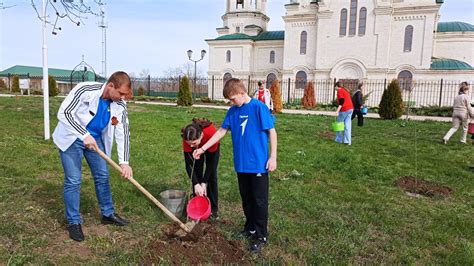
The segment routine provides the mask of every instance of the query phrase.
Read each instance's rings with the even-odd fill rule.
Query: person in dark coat
[[[363,85],[361,82],[358,86],[356,91],[352,97],[353,107],[354,105],[354,111],[351,118],[353,120],[357,115],[358,121],[358,126],[361,127],[363,126],[364,120],[362,110],[363,106],[363,96],[362,89]]]

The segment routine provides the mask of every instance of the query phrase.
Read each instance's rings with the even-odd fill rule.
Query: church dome
[[[437,32],[474,32],[474,25],[468,23],[456,21],[454,22],[439,22],[437,28]]]
[[[472,66],[465,62],[459,60],[443,58],[432,58],[430,69],[435,70],[474,70]]]

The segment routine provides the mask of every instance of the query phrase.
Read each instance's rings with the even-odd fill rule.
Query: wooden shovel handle
[[[179,224],[179,225],[182,229],[188,233],[192,231],[172,213],[160,202],[151,194],[143,187],[132,177],[128,179],[128,180],[144,194],[149,199],[167,215],[170,219]],[[112,166],[118,171],[121,172],[122,170],[120,166],[102,151],[102,150],[99,149],[95,151]]]

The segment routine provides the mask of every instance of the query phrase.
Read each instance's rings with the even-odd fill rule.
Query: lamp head
[[[191,59],[191,58],[193,51],[192,50],[188,50],[187,53],[189,59]]]
[[[203,59],[206,53],[206,50],[202,49],[204,50],[201,50],[201,59]]]

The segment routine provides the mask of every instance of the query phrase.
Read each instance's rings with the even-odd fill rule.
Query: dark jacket
[[[353,103],[354,109],[360,109],[363,104],[362,101],[362,94],[360,90],[357,90],[352,97],[352,101]]]

